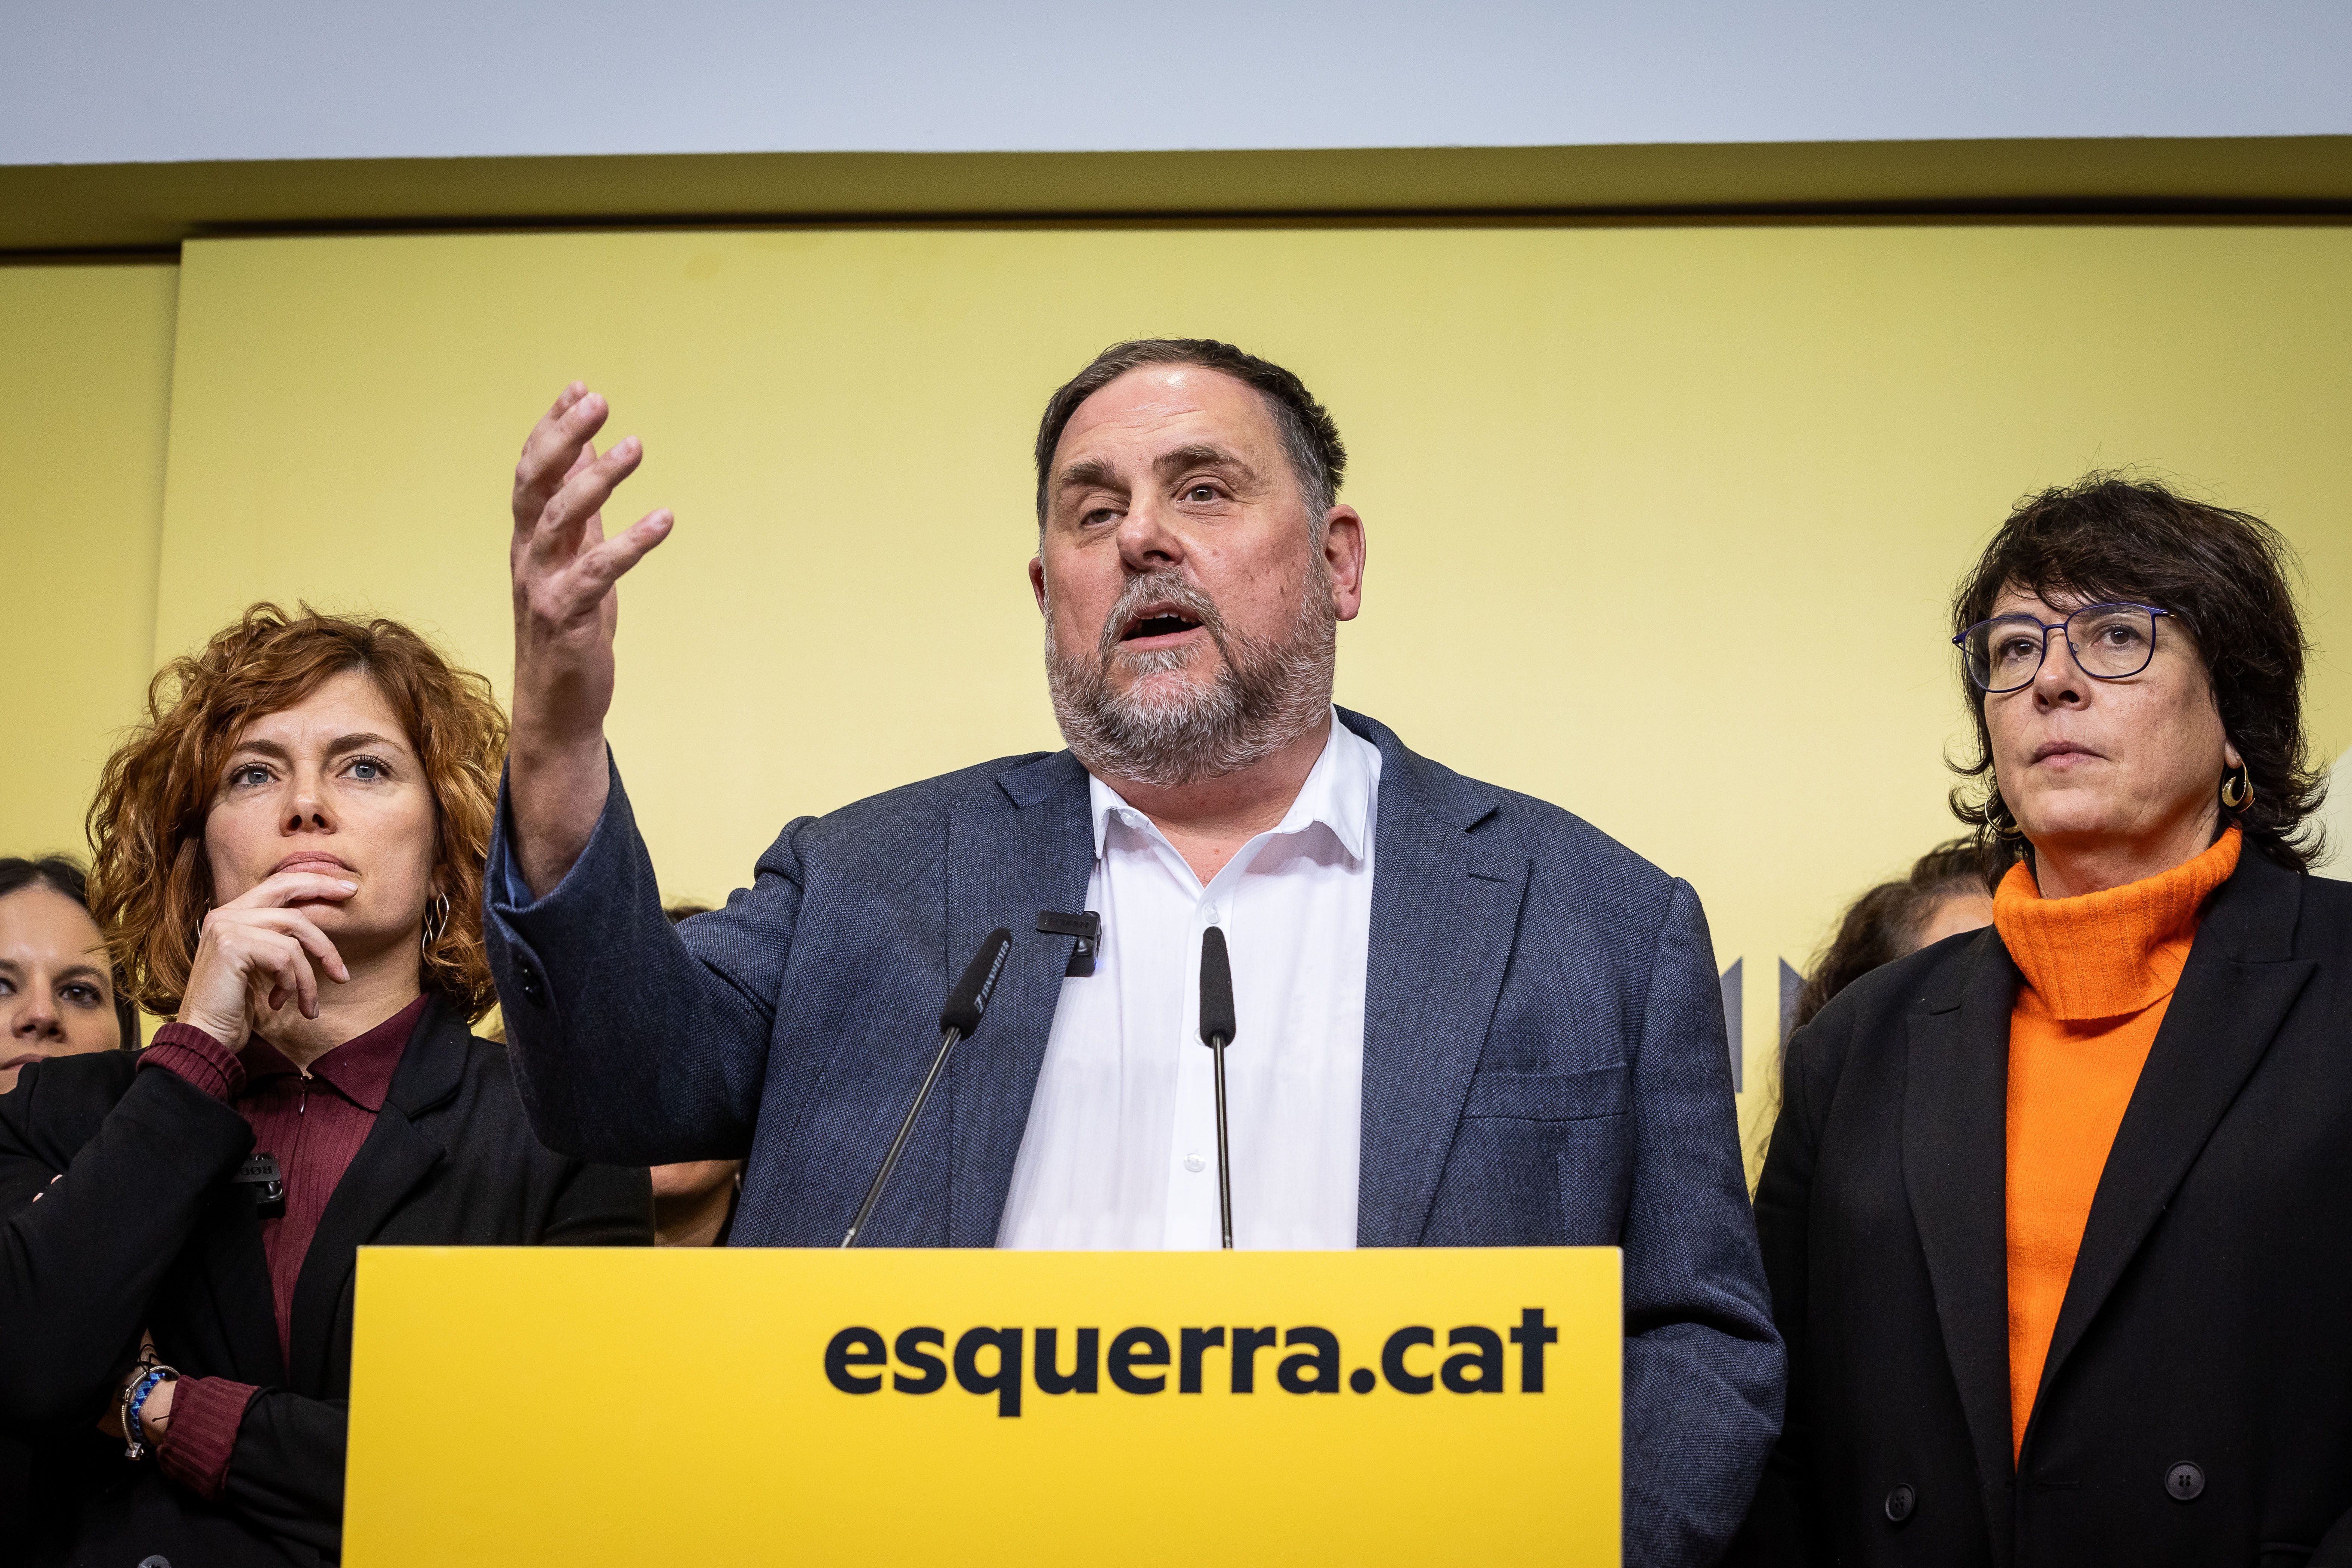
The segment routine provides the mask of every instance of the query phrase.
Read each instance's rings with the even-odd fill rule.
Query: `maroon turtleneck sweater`
[[[290,1316],[295,1288],[327,1204],[375,1122],[396,1068],[427,1004],[422,995],[394,1016],[319,1057],[305,1073],[257,1035],[234,1051],[199,1028],[176,1022],[162,1026],[142,1057],[141,1068],[168,1070],[238,1110],[255,1130],[255,1151],[277,1157],[285,1188],[285,1213],[260,1221],[281,1352],[290,1362]],[[255,1386],[218,1377],[190,1377],[175,1387],[169,1425],[155,1451],[163,1471],[207,1500],[219,1497],[246,1408],[258,1391]]]

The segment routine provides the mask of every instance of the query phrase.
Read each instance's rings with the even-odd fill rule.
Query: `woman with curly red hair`
[[[134,998],[172,1018],[144,1053],[63,1058],[29,1066],[0,1110],[0,1418],[36,1442],[39,1468],[33,1562],[331,1560],[339,1554],[355,1251],[365,1244],[642,1244],[650,1240],[650,1190],[645,1172],[589,1165],[546,1152],[531,1136],[502,1048],[470,1033],[494,995],[480,934],[480,886],[506,727],[485,679],[452,667],[406,626],[260,605],[156,677],[144,722],[109,761],[91,812],[91,905]]]

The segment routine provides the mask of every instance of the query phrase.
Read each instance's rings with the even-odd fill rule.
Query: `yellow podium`
[[[1621,1269],[1610,1248],[1088,1254],[916,1250],[363,1248],[359,1258],[345,1556],[352,1568],[787,1563],[1125,1564],[1531,1563],[1613,1564],[1620,1561]]]

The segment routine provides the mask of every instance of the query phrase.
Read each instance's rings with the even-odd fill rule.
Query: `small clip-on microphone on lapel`
[[[1091,910],[1076,914],[1049,911],[1039,912],[1034,929],[1041,933],[1070,936],[1076,939],[1065,973],[1066,977],[1087,977],[1095,973],[1101,923],[1100,915]]]
[[[257,1152],[247,1155],[231,1180],[232,1184],[251,1189],[251,1197],[261,1218],[280,1217],[285,1214],[285,1192],[281,1169],[272,1152]]]

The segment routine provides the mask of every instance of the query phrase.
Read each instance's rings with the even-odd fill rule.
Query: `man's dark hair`
[[[1129,371],[1147,365],[1191,364],[1225,374],[1259,392],[1274,413],[1286,454],[1305,498],[1314,535],[1318,540],[1345,474],[1346,452],[1333,419],[1292,372],[1220,341],[1189,339],[1142,339],[1119,342],[1106,349],[1049,399],[1040,424],[1035,450],[1037,514],[1041,528],[1046,517],[1051,465],[1061,436],[1081,403]]]
[[[2247,847],[2292,870],[2306,871],[2322,851],[2322,832],[2311,819],[2325,797],[2326,779],[2312,764],[2301,712],[2306,643],[2290,584],[2293,553],[2273,529],[2253,515],[2193,501],[2153,482],[2094,472],[2074,484],[2028,497],[2014,509],[1954,595],[1951,629],[1957,634],[1989,617],[2005,588],[2093,602],[2140,602],[2169,612],[2155,634],[2161,640],[2174,619],[2190,635],[2208,676],[2225,732],[2247,764],[2255,795],[2244,810],[2224,815],[2242,827]],[[1975,729],[1974,754],[1951,765],[1968,779],[1950,795],[1954,815],[1977,828],[1995,871],[2032,851],[2024,840],[1997,837],[1991,829],[2004,812],[1994,774],[1984,694],[1962,672],[1962,686]]]
[[[0,898],[5,898],[29,887],[42,887],[69,899],[88,911],[87,879],[81,866],[67,857],[52,855],[37,858],[0,858]],[[109,963],[121,1048],[137,1050],[141,1042],[138,1011],[119,969]]]

